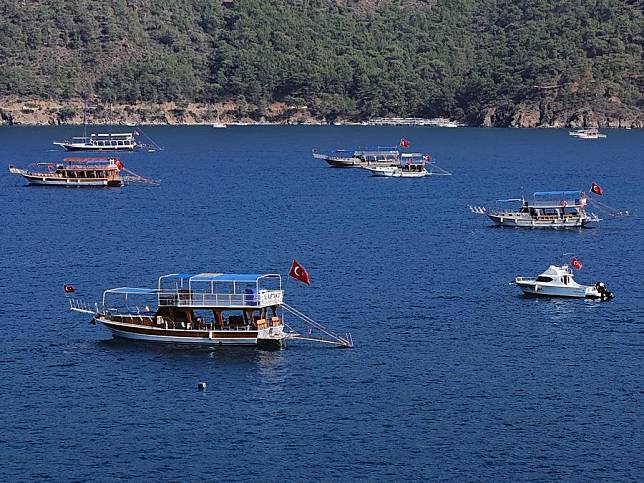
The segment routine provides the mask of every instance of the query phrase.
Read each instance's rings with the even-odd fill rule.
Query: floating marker
[[[206,389],[207,385],[207,383],[205,382],[199,382],[197,385],[198,390],[203,391]]]

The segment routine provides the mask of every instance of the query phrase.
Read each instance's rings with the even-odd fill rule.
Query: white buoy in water
[[[206,382],[199,382],[197,386],[200,391],[206,390],[207,384]]]

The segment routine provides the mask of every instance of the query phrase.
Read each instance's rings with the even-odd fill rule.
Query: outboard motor
[[[600,298],[600,300],[609,300],[613,298],[614,297],[613,293],[608,290],[603,282],[599,281],[595,284],[595,288],[599,294]]]

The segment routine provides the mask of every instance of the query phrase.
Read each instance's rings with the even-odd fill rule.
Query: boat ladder
[[[328,329],[305,314],[291,306],[285,303],[281,304],[282,309],[290,313],[304,322],[310,327],[314,328],[323,333],[327,338],[310,335],[303,335],[296,333],[292,333],[289,338],[330,344],[344,348],[353,348],[353,341],[350,333],[347,333],[345,337],[341,337]]]

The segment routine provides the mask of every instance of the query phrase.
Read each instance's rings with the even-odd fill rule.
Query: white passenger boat
[[[503,203],[521,202],[521,207],[517,210],[491,210],[483,209],[474,212],[485,214],[498,225],[516,227],[539,228],[567,228],[582,227],[592,222],[597,222],[601,220],[594,214],[586,212],[587,200],[585,193],[578,191],[550,191],[546,192],[534,192],[533,201],[528,201],[522,198],[502,200],[496,200]]]
[[[569,131],[569,135],[575,137],[579,139],[598,139],[608,137],[604,134],[599,132],[599,130],[595,128],[587,128],[585,129],[580,129],[572,131]]]
[[[75,311],[92,314],[93,320],[99,322],[109,329],[115,337],[157,342],[209,345],[270,345],[283,346],[287,339],[301,339],[327,343],[342,347],[352,347],[351,335],[340,337],[286,303],[280,274],[242,274],[200,273],[196,274],[171,274],[160,276],[156,288],[139,288],[123,287],[105,290],[100,304],[91,305],[74,299],[70,299],[70,308]],[[302,335],[286,329],[285,320],[286,311],[306,323],[309,329],[317,329],[325,336]]]
[[[613,298],[612,292],[608,291],[603,282],[598,282],[591,286],[578,284],[574,279],[574,273],[568,265],[557,266],[551,265],[548,269],[537,277],[515,277],[515,284],[527,295],[542,296],[597,299],[600,300],[609,300]]]
[[[393,166],[363,166],[363,168],[372,173],[373,176],[384,177],[394,177],[417,178],[434,175],[451,175],[451,173],[440,168],[431,162],[431,155],[420,153],[402,153],[400,156],[400,163]],[[430,165],[430,171],[426,168]]]
[[[136,131],[127,133],[117,133],[113,134],[109,133],[93,133],[88,136],[74,137],[68,140],[53,142],[54,145],[62,146],[68,151],[133,151],[138,149],[143,146],[136,139]]]

